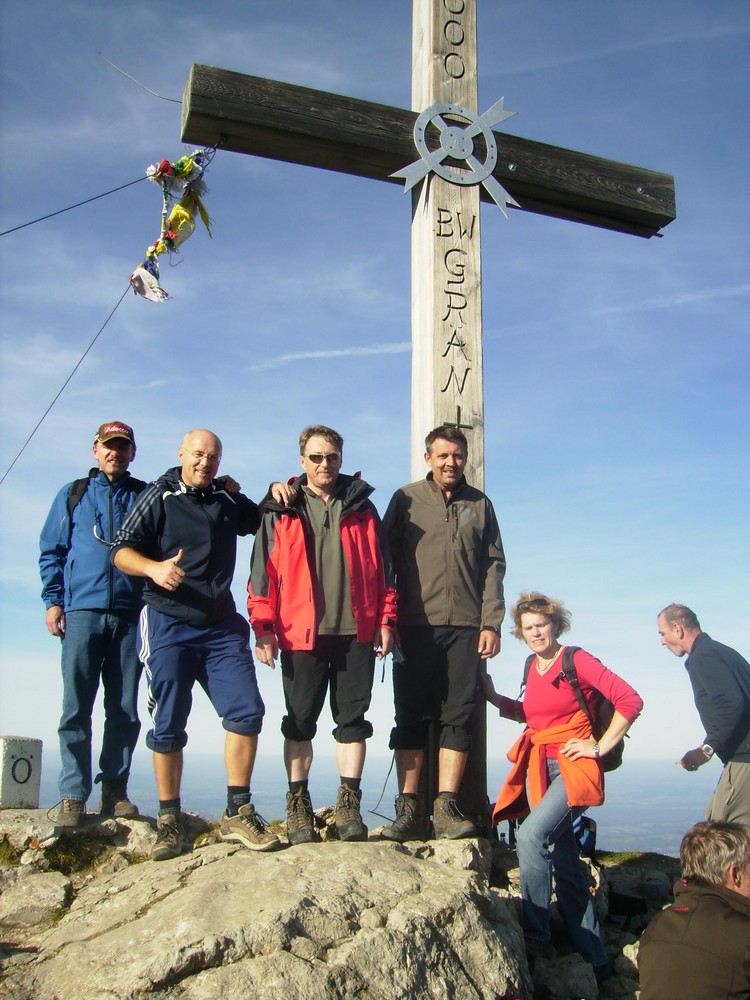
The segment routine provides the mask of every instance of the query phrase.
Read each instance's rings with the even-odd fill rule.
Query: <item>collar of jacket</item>
[[[467,484],[465,476],[462,476],[451,493],[450,497],[446,498],[442,490],[434,481],[433,471],[427,472],[426,481],[429,482],[436,496],[440,498],[445,505],[450,504],[456,497],[456,496]]]
[[[182,481],[181,476],[181,467],[177,466],[169,469],[159,478],[158,483],[161,486],[168,486],[172,492],[180,492],[198,498],[202,498],[211,495],[215,490],[214,480],[207,489],[199,489],[189,486]]]
[[[344,512],[356,509],[367,500],[374,490],[372,486],[361,478],[361,473],[357,471],[354,475],[339,474],[333,496],[341,499]],[[290,506],[285,506],[278,503],[270,496],[264,504],[264,510],[279,513],[298,513],[303,505],[304,498],[302,487],[307,484],[307,473],[303,474],[290,480],[289,484],[296,488],[296,493]]]
[[[684,666],[687,667],[690,657],[696,650],[703,640],[711,638],[706,632],[701,631],[695,639],[691,648],[684,661]]]
[[[126,482],[131,477],[131,473],[126,469],[117,479],[110,481],[104,472],[95,465],[88,471],[88,476],[91,481],[104,485],[108,488],[113,488]]]
[[[750,900],[746,896],[720,884],[712,884],[686,879],[680,879],[674,884],[673,891],[675,902],[671,908],[679,907],[697,896],[713,895],[719,898],[733,908],[750,916]]]

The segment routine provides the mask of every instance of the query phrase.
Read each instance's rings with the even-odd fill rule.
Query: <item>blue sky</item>
[[[636,686],[647,704],[630,740],[630,755],[675,759],[703,737],[682,665],[657,644],[655,614],[672,599],[694,606],[706,630],[748,655],[748,322],[750,291],[747,178],[750,6],[736,0],[621,0],[604,4],[581,0],[479,0],[479,110],[501,97],[517,113],[506,129],[533,139],[675,174],[678,216],[660,239],[644,240],[526,214],[483,206],[483,245],[487,492],[496,505],[508,557],[507,596],[534,587],[565,598],[574,615],[570,641],[589,649]],[[124,419],[135,427],[139,449],[132,473],[150,479],[176,462],[176,446],[188,428],[207,425],[224,439],[224,466],[254,498],[297,469],[295,442],[303,425],[326,422],[346,439],[344,471],[363,470],[382,513],[393,490],[409,479],[409,197],[395,186],[221,151],[206,174],[213,240],[200,228],[186,244],[181,265],[162,268],[162,283],[173,298],[159,306],[128,294],[0,488],[0,732],[41,738],[53,750],[60,704],[59,645],[45,631],[37,567],[39,531],[56,489],[88,470],[93,432],[103,420]],[[150,163],[181,156],[179,105],[148,94],[109,66],[99,52],[159,95],[179,100],[193,61],[409,108],[411,5],[405,0],[315,0],[102,4],[28,0],[1,15],[1,231],[141,177]],[[148,181],[0,239],[2,293],[0,470],[4,473],[128,285],[128,277],[160,230],[160,192]],[[262,669],[259,680],[268,710],[260,753],[279,753],[280,677]],[[498,690],[516,692],[525,651],[507,632],[492,671]],[[189,748],[219,752],[221,727],[200,693],[191,724]],[[372,753],[386,754],[392,709],[388,667],[374,694]],[[490,718],[490,753],[504,753],[516,730]],[[242,608],[251,543],[240,544],[234,594]],[[324,713],[317,752],[331,753],[330,722]]]

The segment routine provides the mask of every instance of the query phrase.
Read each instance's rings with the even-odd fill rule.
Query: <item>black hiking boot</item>
[[[139,816],[139,808],[129,800],[127,792],[127,780],[110,781],[104,780],[102,784],[102,797],[99,811],[101,815],[125,818]]]
[[[316,838],[313,806],[308,789],[301,789],[294,792],[288,792],[286,796],[287,816],[287,838],[291,845],[313,842]]]
[[[452,840],[477,837],[478,833],[472,821],[461,813],[455,797],[439,795],[435,800],[433,807],[433,824],[436,838]]]
[[[346,784],[342,784],[339,789],[335,809],[334,820],[339,839],[343,841],[367,841],[368,829],[362,820],[360,808],[362,790],[352,788]]]
[[[393,823],[382,828],[381,835],[384,839],[402,843],[413,840],[428,840],[430,835],[429,824],[426,817],[420,816],[420,811],[417,799],[399,795],[395,799],[396,818]]]

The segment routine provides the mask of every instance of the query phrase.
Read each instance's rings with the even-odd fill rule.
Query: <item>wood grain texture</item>
[[[390,175],[418,158],[412,137],[416,112],[196,64],[191,69],[183,98],[182,141],[202,145],[220,144],[224,149],[342,172],[404,185]],[[497,131],[498,162],[493,175],[527,211],[645,237],[653,236],[676,217],[673,176]],[[481,200],[491,201],[483,187]]]

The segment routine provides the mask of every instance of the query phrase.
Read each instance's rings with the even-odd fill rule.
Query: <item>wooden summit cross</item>
[[[443,422],[462,427],[469,442],[467,481],[484,489],[484,429],[479,199],[538,213],[649,238],[676,217],[672,176],[492,131],[508,115],[501,100],[479,115],[477,107],[476,0],[413,0],[412,112],[197,64],[192,66],[183,99],[182,140],[402,184],[412,191],[412,405],[411,432],[412,480],[424,477],[424,435]],[[486,810],[486,755],[485,712],[478,712],[473,748],[465,778],[461,804],[474,816]]]

